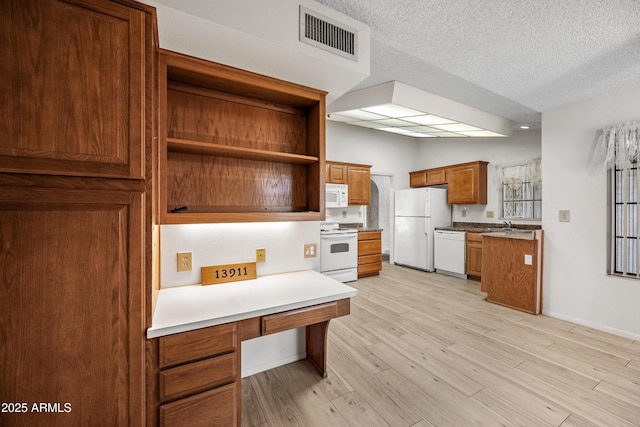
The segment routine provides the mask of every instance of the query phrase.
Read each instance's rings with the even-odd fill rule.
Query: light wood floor
[[[331,320],[329,336],[329,377],[323,380],[304,360],[243,379],[243,426],[367,426],[564,426],[640,426],[640,342],[619,337],[544,316],[535,316],[487,303],[475,282],[384,264],[381,276],[350,283],[360,291],[352,300],[350,316]]]

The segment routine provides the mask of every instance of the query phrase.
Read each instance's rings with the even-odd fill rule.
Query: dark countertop
[[[436,227],[435,230],[456,231],[461,231],[479,233],[496,232],[496,229],[501,229],[505,227],[504,223],[488,223],[454,222],[452,226],[442,227]],[[519,230],[532,230],[541,229],[541,225],[533,224],[513,224],[512,228]]]
[[[374,232],[383,231],[383,228],[365,227],[361,224],[356,223],[354,224],[340,224],[339,228],[342,229],[348,229],[355,230],[359,232]]]

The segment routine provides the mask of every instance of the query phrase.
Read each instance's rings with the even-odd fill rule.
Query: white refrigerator
[[[447,190],[443,188],[428,188],[419,188],[396,190],[394,197],[394,263],[427,271],[434,271],[434,231],[435,227],[451,226],[451,209],[447,202]]]

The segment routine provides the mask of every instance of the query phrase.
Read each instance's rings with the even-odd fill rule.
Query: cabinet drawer
[[[234,383],[216,389],[201,393],[160,406],[160,427],[209,426],[224,426],[226,427],[238,425],[237,415],[238,383]]]
[[[230,323],[228,324],[181,333],[167,336],[159,338],[159,366],[162,368],[234,351],[237,347],[237,327],[236,323]]]
[[[378,254],[382,252],[381,246],[381,240],[364,240],[358,242],[358,256],[365,255],[369,255]]]
[[[381,240],[381,232],[379,231],[364,231],[358,233],[358,239],[359,241],[368,240]]]
[[[233,352],[220,356],[164,370],[159,373],[160,400],[165,401],[178,398],[233,382],[236,378],[238,370],[237,361],[237,353]]]
[[[380,266],[381,267],[382,258],[382,254],[374,254],[376,255],[371,255],[359,256],[358,259],[358,263],[359,267],[363,265],[370,264],[376,264]]]
[[[377,263],[374,263],[370,264],[358,265],[358,275],[361,276],[366,276],[374,274],[377,274],[381,269],[382,265]]]
[[[338,302],[334,302],[325,304],[266,316],[262,317],[262,334],[264,335],[327,321],[338,316]]]

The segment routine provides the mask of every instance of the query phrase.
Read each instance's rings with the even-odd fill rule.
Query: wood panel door
[[[144,299],[143,194],[139,192],[0,187],[0,337],[0,359],[4,368],[0,381],[0,402],[27,402],[27,413],[0,413],[0,426],[45,426],[144,425]],[[50,404],[43,409],[57,412],[39,412],[41,403]]]
[[[54,0],[8,0],[0,2],[0,54],[5,60],[0,63],[0,93],[4,94],[0,107],[0,171],[39,173],[61,175],[145,178],[143,170],[145,113],[147,63],[151,57],[145,46],[151,45],[150,32],[145,29],[145,13],[114,2],[100,1],[66,2]]]

